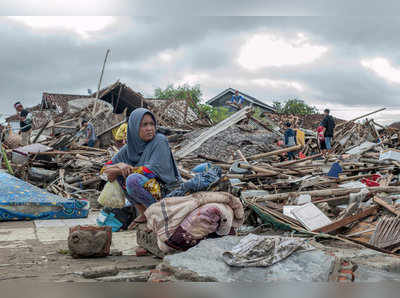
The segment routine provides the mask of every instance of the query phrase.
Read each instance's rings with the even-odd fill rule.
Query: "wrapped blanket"
[[[148,228],[157,234],[158,244],[159,248],[164,252],[171,252],[177,250],[183,250],[195,245],[202,239],[208,235],[215,232],[218,236],[228,235],[232,228],[237,228],[243,223],[244,217],[244,212],[243,207],[239,199],[228,193],[216,192],[202,192],[183,197],[175,197],[164,199],[150,206],[145,213]]]

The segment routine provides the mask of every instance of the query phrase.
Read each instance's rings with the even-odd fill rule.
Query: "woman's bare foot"
[[[146,218],[144,214],[140,215],[136,218],[134,220],[128,227],[127,229],[130,230],[134,230],[138,225],[146,222]]]

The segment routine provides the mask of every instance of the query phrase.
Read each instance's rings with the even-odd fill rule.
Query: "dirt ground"
[[[123,232],[113,233],[113,239],[112,250],[122,252],[122,256],[110,256],[105,258],[89,259],[74,259],[68,255],[68,250],[66,238],[68,234],[68,226],[59,224],[58,226],[49,221],[43,226],[33,221],[21,221],[17,222],[0,222],[0,281],[11,280],[49,281],[53,282],[80,281],[97,281],[94,279],[86,279],[82,277],[81,272],[102,266],[117,267],[120,273],[126,273],[131,275],[138,274],[137,280],[140,281],[161,261],[151,256],[137,257],[133,254],[136,248],[136,232]]]

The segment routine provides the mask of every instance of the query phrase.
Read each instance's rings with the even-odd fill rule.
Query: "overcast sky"
[[[146,96],[152,96],[155,88],[164,87],[168,84],[200,84],[205,101],[229,87],[236,88],[270,104],[274,100],[282,100],[297,97],[319,108],[329,107],[334,115],[340,118],[349,119],[363,113],[385,106],[387,110],[374,117],[385,124],[400,120],[400,102],[398,98],[400,91],[400,39],[398,31],[400,19],[396,17],[346,17],[343,10],[332,8],[332,15],[339,13],[341,17],[330,16],[318,17],[258,17],[254,16],[240,17],[223,16],[215,17],[175,16],[123,17],[0,17],[1,56],[0,63],[1,113],[13,113],[12,103],[19,99],[27,106],[39,104],[42,92],[50,92],[86,94],[88,88],[95,90],[106,49],[110,48],[111,52],[103,80],[103,86],[120,80]],[[116,1],[109,13],[119,14],[123,1]],[[170,5],[166,9],[178,11],[189,8],[176,5],[175,1],[169,1]],[[206,1],[203,6],[198,6],[198,14],[211,14]],[[255,6],[241,14],[257,15],[257,5],[262,1],[254,1]],[[19,1],[14,1],[12,5],[0,7],[12,14]],[[98,5],[96,9],[106,11],[106,1],[97,1]],[[138,6],[144,11],[150,12],[156,5]],[[241,3],[234,7],[233,13],[245,8]],[[159,2],[158,9],[163,9],[163,2]],[[46,14],[52,14],[52,10],[48,9]],[[218,1],[223,8],[224,1]],[[70,12],[65,5],[65,13]]]

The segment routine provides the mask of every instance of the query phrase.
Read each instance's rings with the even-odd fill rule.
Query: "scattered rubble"
[[[222,178],[210,186],[209,191],[230,193],[241,198],[246,214],[245,225],[252,226],[250,230],[272,235],[300,237],[307,240],[314,239],[315,250],[308,252],[295,252],[266,268],[248,268],[234,272],[225,264],[221,263],[223,252],[232,250],[240,241],[238,236],[226,237],[221,240],[204,240],[198,245],[179,255],[166,256],[159,250],[155,236],[143,226],[139,227],[137,240],[141,247],[165,260],[164,268],[185,266],[192,281],[194,271],[200,280],[237,281],[293,280],[314,281],[332,281],[331,268],[335,267],[337,273],[353,264],[333,257],[325,252],[333,247],[346,246],[361,253],[366,249],[386,256],[397,255],[400,251],[399,221],[400,209],[400,150],[399,129],[395,124],[388,127],[379,124],[369,117],[381,109],[349,121],[337,119],[331,153],[325,155],[318,146],[316,128],[322,120],[322,115],[295,116],[291,115],[264,114],[256,119],[252,107],[243,108],[219,123],[213,123],[189,97],[185,100],[148,100],[119,81],[100,91],[99,100],[92,97],[69,99],[58,108],[48,93],[41,105],[42,109],[33,108],[34,121],[33,144],[24,147],[14,146],[18,141],[11,133],[6,134],[3,145],[5,152],[3,162],[19,178],[64,198],[90,201],[92,209],[101,209],[97,199],[105,183],[99,173],[102,167],[118,150],[112,131],[125,122],[126,114],[139,107],[147,107],[153,111],[160,125],[159,131],[167,135],[182,176],[186,181],[196,174],[191,170],[200,164],[209,163],[222,169]],[[88,273],[90,277],[105,281],[137,281],[158,280],[147,272],[121,274],[115,268],[106,276]],[[305,142],[289,148],[279,146],[287,121],[305,134]],[[91,120],[99,140],[94,148],[83,146],[79,136],[81,119]],[[287,161],[287,152],[296,153],[296,160]],[[171,269],[174,279],[184,279]],[[333,278],[337,281],[342,277],[339,273]],[[213,270],[210,263],[219,262]],[[289,270],[300,266],[300,272]],[[349,279],[357,280],[357,273]],[[210,259],[210,250],[214,255]]]

